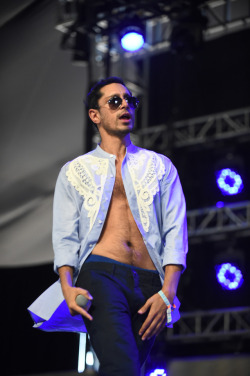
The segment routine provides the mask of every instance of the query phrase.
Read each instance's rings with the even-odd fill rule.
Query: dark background
[[[250,98],[249,88],[250,74],[250,55],[249,48],[250,32],[247,28],[246,30],[227,35],[217,39],[206,42],[188,58],[180,55],[169,52],[153,57],[151,62],[150,81],[150,102],[149,121],[151,125],[165,123],[170,118],[176,120],[186,119],[249,106]]]

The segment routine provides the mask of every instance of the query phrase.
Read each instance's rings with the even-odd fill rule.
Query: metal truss
[[[61,45],[65,49],[75,49],[74,44],[70,38],[78,33],[85,33],[96,37],[94,41],[95,57],[99,62],[101,59],[106,60],[105,56],[108,55],[112,63],[124,58],[131,58],[136,59],[149,55],[163,52],[171,48],[171,35],[176,24],[183,25],[183,19],[185,12],[189,11],[194,9],[192,1],[177,0],[167,1],[142,0],[135,2],[132,0],[107,0],[104,2],[93,0],[86,0],[81,2],[77,0],[58,0],[58,21],[56,25],[56,29],[64,34]],[[250,27],[250,8],[248,0],[213,0],[207,1],[203,0],[197,7],[197,11],[200,12],[201,18],[196,20],[196,35],[200,25],[203,40],[208,40],[219,37],[223,35],[245,29]],[[117,36],[120,27],[122,22],[127,19],[129,13],[130,18],[136,15],[145,25],[146,42],[143,49],[135,53],[122,53]],[[186,32],[193,32],[194,22],[186,24]],[[206,26],[202,24],[206,17]]]
[[[158,125],[150,127],[146,127],[141,129],[135,130],[135,132],[132,136],[132,141],[137,145],[144,148],[148,149],[152,149],[158,152],[165,154],[167,154],[167,152],[170,148],[170,139],[171,141],[170,132],[170,127],[165,124],[160,124],[162,125]]]
[[[229,339],[236,336],[246,337],[250,337],[250,307],[236,308],[218,310],[200,311],[188,313],[184,313],[181,315],[181,319],[174,324],[173,328],[169,328],[166,332],[165,337],[166,341],[173,341],[192,342],[196,340],[200,342],[203,340],[217,340]]]
[[[248,0],[209,0],[202,6],[206,16],[208,17],[208,28],[204,32],[204,39],[207,40],[219,37],[225,34],[236,32],[243,29],[250,27],[250,6]]]
[[[250,225],[250,200],[245,202],[236,203],[232,204],[228,204],[220,208],[214,207],[207,208],[188,211],[187,214],[188,230],[189,238],[202,237],[200,236],[223,234],[234,231],[238,231],[249,230],[244,233],[249,235]]]
[[[209,40],[215,38],[250,27],[250,6],[248,0],[210,0],[200,4],[200,8],[203,14],[207,17],[208,21],[206,29],[203,32],[203,36],[204,40]],[[169,30],[171,30],[171,17],[163,16],[150,21],[148,21],[147,38],[148,45],[146,47],[151,52],[169,48],[170,44],[168,43],[170,36]]]
[[[148,148],[153,148],[157,147],[158,152],[165,152],[169,149],[169,145],[173,148],[177,148],[190,146],[223,140],[235,137],[250,135],[250,107],[246,108],[214,114],[212,114],[202,117],[190,119],[174,123],[170,126],[163,124],[156,126],[141,129],[136,131],[136,134],[141,146]]]
[[[200,5],[200,9],[208,21],[206,29],[203,32],[203,38],[205,41],[217,38],[227,34],[239,31],[250,27],[250,6],[248,0],[212,0],[210,1],[206,1]],[[147,21],[146,34],[147,35],[145,47],[136,53],[131,54],[129,53],[125,53],[125,57],[130,58],[134,58],[145,55],[145,53],[150,55],[169,50],[171,46],[170,42],[172,29],[172,25],[171,16],[167,15],[162,15],[164,16],[156,17]]]
[[[186,146],[224,139],[250,134],[250,108],[245,108],[237,110],[225,112],[179,122],[174,123],[174,146],[179,147]]]

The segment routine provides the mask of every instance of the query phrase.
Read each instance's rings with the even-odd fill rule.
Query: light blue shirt
[[[179,264],[186,268],[187,239],[186,208],[184,196],[176,168],[167,157],[145,149],[129,144],[121,168],[123,183],[130,209],[151,258],[163,283],[164,277],[164,266],[171,264]],[[93,250],[100,237],[109,207],[116,176],[115,156],[105,151],[98,145],[96,149],[67,163],[61,170],[56,184],[54,200],[53,219],[53,244],[55,256],[54,263],[55,271],[64,264],[74,267],[74,281],[75,281],[83,263]],[[69,313],[61,291],[60,282],[58,281],[43,293],[29,308],[31,314],[35,322],[35,326],[45,330],[86,331],[80,315],[72,317]],[[173,322],[179,317],[176,309],[176,319],[173,316]]]

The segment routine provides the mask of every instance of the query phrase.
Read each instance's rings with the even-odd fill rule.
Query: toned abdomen
[[[152,270],[156,269],[150,257],[147,249],[131,212],[127,199],[121,177],[118,173],[115,183],[109,208],[101,235],[92,253],[111,258],[121,262]]]

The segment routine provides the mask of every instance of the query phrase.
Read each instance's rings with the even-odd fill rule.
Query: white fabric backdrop
[[[53,255],[51,241],[51,226],[53,190],[60,167],[67,161],[84,152],[83,147],[83,138],[85,122],[85,114],[82,101],[85,95],[88,83],[86,69],[71,65],[70,54],[59,49],[61,33],[54,29],[56,22],[56,0],[37,2],[35,7],[0,28],[0,48],[1,53],[0,72],[1,133],[0,138],[0,266],[23,266],[53,261]]]

